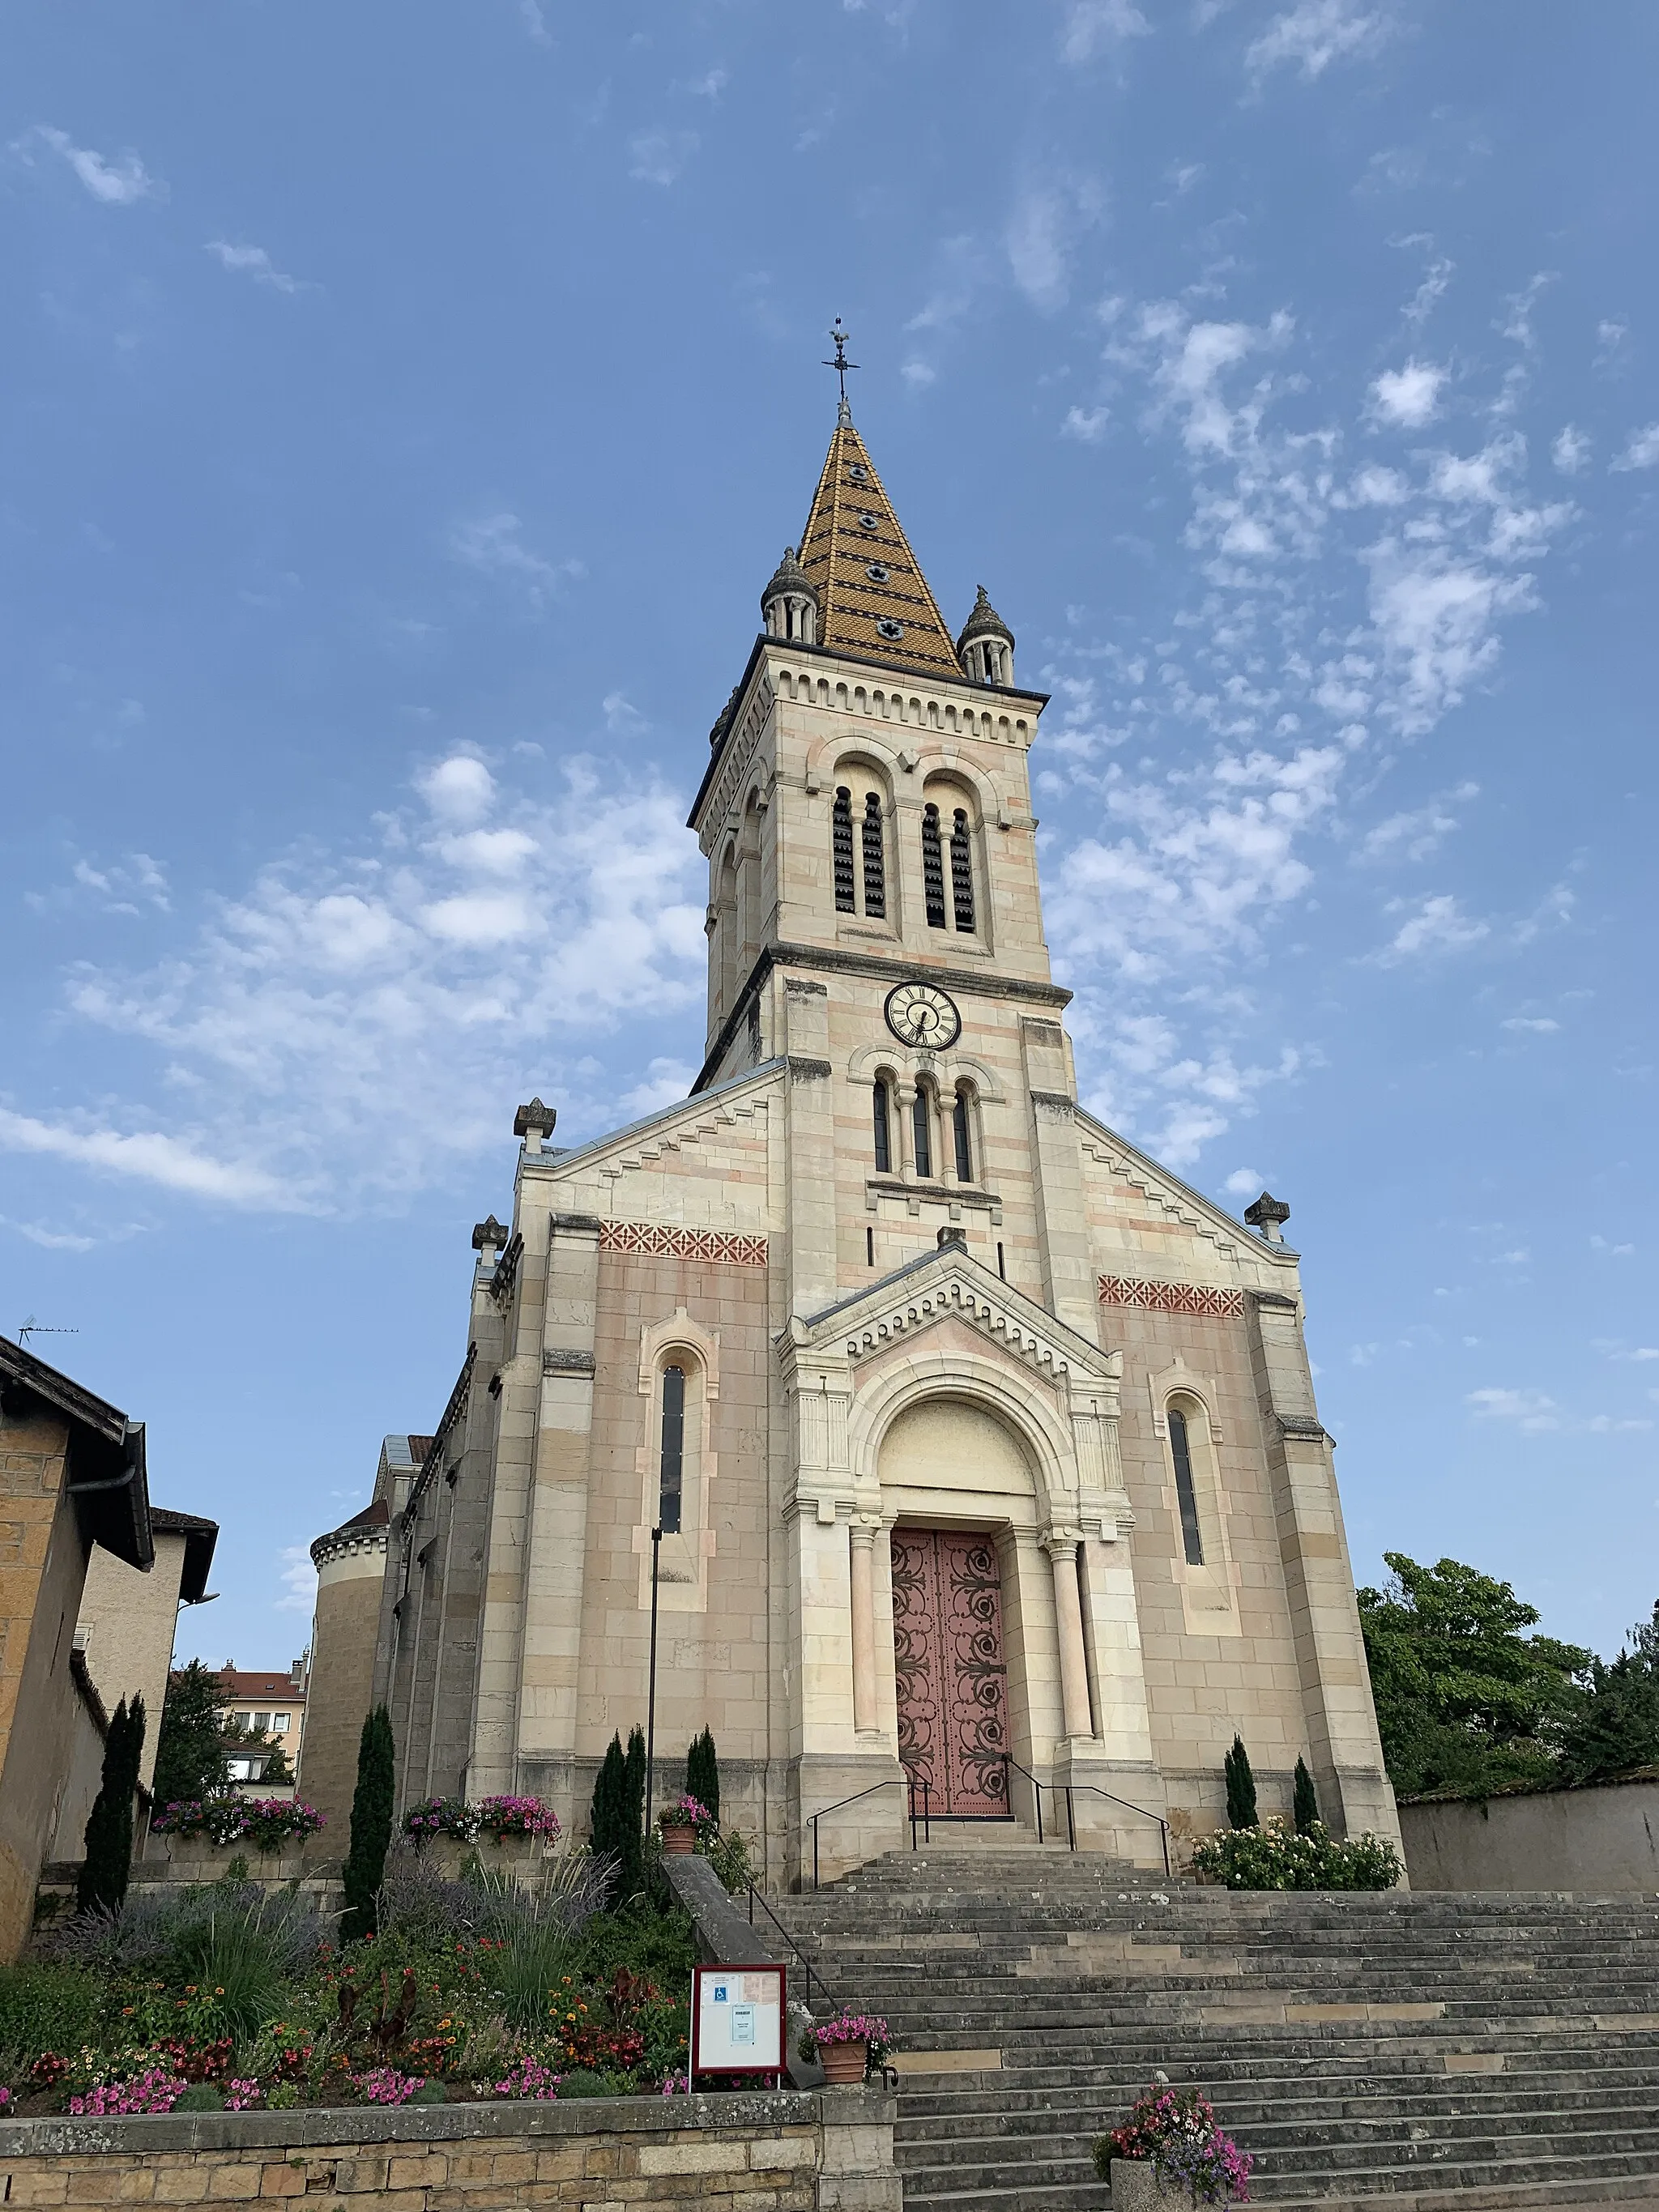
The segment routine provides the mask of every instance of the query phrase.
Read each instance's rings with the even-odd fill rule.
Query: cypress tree
[[[1228,1819],[1232,1829],[1252,1829],[1259,1825],[1255,1786],[1248,1755],[1240,1736],[1236,1733],[1233,1747],[1224,1760]]]
[[[630,1733],[624,1760],[621,1825],[618,1844],[622,1869],[618,1902],[624,1904],[640,1892],[644,1883],[644,1808],[646,1747],[643,1731],[637,1724]]]
[[[139,1780],[146,1717],[142,1696],[135,1696],[130,1707],[125,1698],[119,1702],[106,1731],[100,1786],[85,1829],[85,1854],[77,1880],[76,1905],[79,1911],[118,1911],[126,1895],[133,1845],[133,1802]]]
[[[1320,1815],[1315,1784],[1304,1759],[1298,1757],[1295,1770],[1293,1802],[1293,1819],[1297,1833],[1307,1834],[1319,1820]]]
[[[340,1929],[343,1942],[373,1935],[376,1930],[378,1898],[391,1839],[395,1793],[394,1747],[388,1709],[383,1703],[366,1717],[360,1741],[356,1783],[350,1819],[350,1844],[343,1871],[346,1909]]]
[[[590,1845],[596,1858],[618,1858],[621,1854],[622,1808],[624,1791],[624,1758],[619,1735],[614,1735],[595,1780],[591,1814]]]
[[[685,1791],[704,1806],[718,1822],[720,1813],[720,1783],[715,1746],[711,1732],[707,1726],[688,1747]]]

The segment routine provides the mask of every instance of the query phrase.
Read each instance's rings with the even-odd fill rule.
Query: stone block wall
[[[875,2091],[598,2100],[574,2103],[175,2115],[117,2119],[0,2121],[0,2199],[9,2207],[82,2212],[117,2205],[220,2207],[287,2199],[315,2212],[350,2212],[371,2200],[374,2212],[492,2212],[626,2203],[645,2212],[696,2203],[734,2212],[902,2212],[892,2150],[894,2100]]]

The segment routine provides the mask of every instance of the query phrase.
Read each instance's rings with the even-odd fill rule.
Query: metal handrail
[[[1074,1852],[1077,1849],[1073,1793],[1079,1790],[1101,1796],[1109,1802],[1144,1818],[1154,1820],[1159,1826],[1165,1879],[1172,1877],[1169,1823],[1164,1817],[1146,1808],[1139,1807],[1093,1784],[1042,1783],[1036,1775],[1006,1752],[1002,1754],[1006,1777],[1009,1769],[1019,1771],[1032,1785],[1036,1802],[1038,1844],[1044,1840],[1041,1793],[1046,1786],[1053,1793],[1063,1792],[1066,1802],[1068,1847]],[[1012,1811],[1012,1790],[1005,1780],[1005,1787],[1009,1790],[1009,1804]]]
[[[810,1818],[812,1837],[813,1891],[820,1887],[819,1824],[822,1819],[886,1788],[900,1786],[908,1790],[908,1816],[911,1830],[912,1850],[917,1849],[916,1776],[913,1770],[905,1767],[900,1778],[892,1778],[871,1785],[828,1807],[819,1808]],[[931,1784],[922,1777],[923,1809],[921,1816],[924,1840],[930,1842]]]
[[[816,1981],[828,2010],[835,2009],[835,2000],[828,1985],[785,1926],[778,1918],[765,1898],[757,1889],[752,1879],[746,1881],[750,1924],[753,1928],[755,1917],[754,1908],[757,1902],[805,1973],[805,1997],[808,2008],[811,2010],[813,1985]]]

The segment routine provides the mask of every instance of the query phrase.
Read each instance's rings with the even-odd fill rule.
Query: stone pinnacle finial
[[[1285,1202],[1275,1199],[1265,1189],[1257,1200],[1245,1210],[1243,1218],[1248,1225],[1257,1230],[1266,1241],[1276,1243],[1282,1243],[1281,1225],[1290,1218],[1291,1209]]]
[[[538,1096],[516,1110],[514,1124],[514,1134],[525,1140],[526,1154],[539,1154],[543,1139],[552,1133],[556,1121],[556,1110],[545,1107]]]
[[[485,1221],[475,1226],[471,1238],[472,1249],[481,1254],[489,1253],[490,1258],[485,1264],[493,1264],[495,1255],[505,1248],[509,1240],[510,1231],[493,1216],[493,1212]]]

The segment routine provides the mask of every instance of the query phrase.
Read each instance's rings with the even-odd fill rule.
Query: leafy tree
[[[618,1902],[623,1904],[638,1893],[644,1885],[644,1803],[647,1756],[644,1732],[637,1724],[630,1732],[624,1759],[623,1816],[618,1844],[621,1875]]]
[[[1236,1733],[1232,1747],[1223,1762],[1226,1785],[1227,1812],[1230,1826],[1236,1830],[1253,1828],[1259,1825],[1255,1785],[1249,1758],[1241,1737]]]
[[[700,1802],[718,1821],[720,1811],[720,1783],[715,1744],[708,1726],[691,1743],[687,1753],[685,1793]]]
[[[1652,1619],[1632,1628],[1627,1645],[1609,1665],[1596,1658],[1590,1662],[1587,1696],[1565,1728],[1561,1764],[1565,1775],[1574,1782],[1586,1782],[1659,1761],[1659,1602],[1655,1605]]]
[[[1583,1700],[1578,1680],[1591,1667],[1591,1654],[1548,1637],[1524,1634],[1538,1622],[1538,1610],[1518,1599],[1510,1585],[1448,1558],[1427,1567],[1399,1553],[1388,1553],[1390,1580],[1384,1592],[1365,1588],[1357,1593],[1385,1761],[1391,1781],[1402,1796],[1452,1788],[1474,1795],[1513,1783],[1547,1779],[1555,1771],[1565,1729]]]
[[[157,1804],[196,1801],[225,1789],[228,1779],[228,1757],[220,1712],[226,1692],[219,1677],[197,1659],[170,1673],[159,1728],[153,1790]]]
[[[350,1818],[350,1844],[343,1872],[346,1911],[341,1925],[343,1941],[373,1935],[377,1928],[378,1898],[391,1839],[395,1793],[395,1753],[388,1708],[382,1703],[366,1717],[361,1736],[356,1782]]]
[[[1316,1788],[1311,1776],[1303,1759],[1299,1756],[1295,1767],[1293,1800],[1293,1823],[1297,1834],[1307,1834],[1319,1823],[1320,1816]]]
[[[619,1735],[614,1735],[596,1778],[591,1810],[590,1844],[595,1857],[620,1861],[623,1855],[625,1780],[625,1759]]]
[[[131,1705],[120,1700],[107,1729],[100,1789],[85,1829],[85,1855],[77,1881],[76,1907],[82,1912],[99,1908],[113,1913],[124,1902],[129,1881],[133,1843],[133,1803],[139,1780],[146,1722],[143,1697],[136,1694]]]
[[[291,1784],[295,1779],[294,1771],[288,1759],[285,1747],[280,1738],[271,1737],[261,1745],[260,1750],[264,1760],[261,1779],[264,1784],[274,1786]]]

